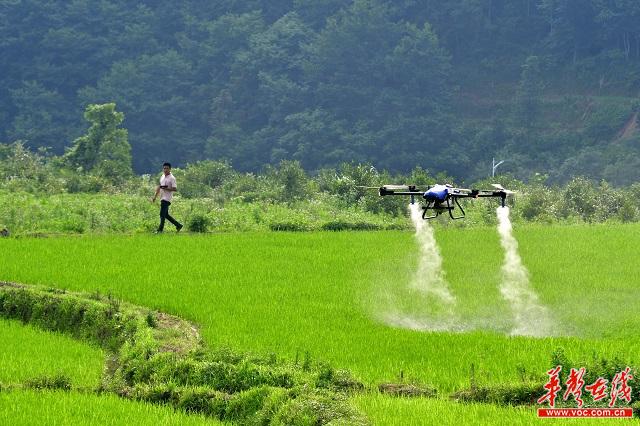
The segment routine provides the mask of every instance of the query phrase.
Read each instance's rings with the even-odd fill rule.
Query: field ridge
[[[335,420],[347,421],[353,424],[368,424],[367,420],[347,403],[345,389],[363,387],[344,371],[336,371],[327,366],[317,369],[311,365],[293,366],[278,362],[277,358],[261,359],[223,349],[213,352],[207,350],[195,326],[179,317],[128,304],[107,296],[96,294],[88,295],[10,282],[0,282],[0,315],[36,325],[49,330],[61,331],[82,339],[95,342],[110,351],[99,392],[109,391],[127,398],[171,405],[187,412],[195,412],[243,424],[259,421],[265,424],[289,424],[305,418],[313,418],[316,424],[325,424]],[[68,382],[63,381],[63,386],[44,384],[41,388],[69,389]]]

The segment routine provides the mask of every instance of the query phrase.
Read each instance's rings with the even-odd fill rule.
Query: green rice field
[[[459,425],[506,425],[515,426],[559,424],[564,425],[570,424],[607,425],[619,422],[623,424],[638,424],[637,420],[617,419],[537,419],[534,409],[523,407],[504,407],[488,404],[459,404],[440,399],[422,399],[394,398],[378,395],[355,396],[355,404],[377,424],[389,426]]]
[[[4,254],[0,268],[0,280],[43,285],[71,290],[109,294],[130,302],[175,314],[199,324],[203,338],[211,347],[226,346],[243,351],[273,353],[290,360],[307,356],[348,370],[372,389],[382,382],[413,381],[437,387],[440,399],[405,400],[369,393],[355,396],[352,401],[376,424],[454,424],[529,424],[537,422],[533,409],[459,404],[447,400],[447,394],[470,386],[471,377],[481,385],[519,383],[526,378],[544,379],[554,349],[563,348],[569,359],[587,362],[599,357],[617,357],[633,365],[640,365],[640,340],[636,336],[640,323],[640,269],[635,259],[640,246],[640,225],[580,225],[572,226],[526,226],[515,230],[524,266],[528,267],[531,285],[552,315],[553,331],[546,337],[511,336],[512,315],[499,290],[503,254],[495,228],[438,228],[435,235],[442,254],[446,278],[457,301],[453,314],[464,327],[451,331],[431,331],[391,326],[388,314],[418,316],[438,308],[430,298],[419,295],[408,286],[415,276],[419,251],[412,232],[225,233],[202,235],[125,235],[0,239],[0,251]],[[1,333],[3,343],[17,338],[4,325]],[[11,381],[11,368],[0,376],[0,382]],[[0,394],[6,401],[14,399],[10,394]],[[0,403],[0,416],[7,413]]]
[[[0,424],[7,425],[115,425],[146,425],[150,426],[161,425],[223,425],[220,422],[200,416],[190,415],[175,411],[168,407],[126,400],[110,394],[100,396],[75,392],[53,391],[11,391],[0,393]]]
[[[102,350],[64,335],[42,331],[31,326],[25,326],[16,321],[1,320],[0,325],[0,334],[2,341],[0,348],[0,383],[7,384],[19,383],[40,377],[62,375],[68,378],[72,386],[77,387],[94,388],[99,384],[105,356]]]

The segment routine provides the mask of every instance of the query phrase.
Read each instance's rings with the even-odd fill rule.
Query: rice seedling
[[[102,350],[64,335],[46,332],[27,325],[23,325],[17,321],[1,320],[0,325],[0,383],[5,385],[20,384],[30,380],[41,378],[60,376],[68,378],[72,387],[94,388],[99,384],[105,356]]]
[[[176,411],[170,407],[123,399],[111,394],[98,395],[87,393],[56,391],[23,391],[13,390],[0,393],[0,424],[23,425],[45,424],[66,425],[147,425],[151,426],[160,425],[222,425],[222,423],[213,419],[197,415],[191,415]]]

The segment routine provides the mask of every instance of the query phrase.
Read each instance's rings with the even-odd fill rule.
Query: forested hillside
[[[154,171],[166,159],[180,166],[202,159],[227,160],[239,171],[255,171],[283,160],[298,160],[309,173],[352,160],[396,172],[407,172],[417,166],[465,180],[479,179],[491,173],[491,158],[507,161],[498,169],[525,180],[538,173],[560,183],[578,174],[624,186],[640,179],[640,136],[636,129],[640,101],[640,3],[636,0],[233,0],[206,1],[40,0],[1,0],[0,5],[0,142],[24,141],[30,148],[47,147],[52,154],[60,155],[88,130],[83,114],[87,105],[113,102],[124,116],[135,172]]]

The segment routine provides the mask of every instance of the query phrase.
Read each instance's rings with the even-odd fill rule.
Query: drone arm
[[[473,195],[471,195],[475,198],[492,197],[500,197],[501,199],[501,203],[502,207],[505,207],[507,194],[507,191],[502,190],[496,191],[489,191],[473,190]]]
[[[379,196],[397,195],[408,196],[423,195],[423,192],[417,190],[416,186],[410,185],[412,186],[383,186],[379,188]]]

